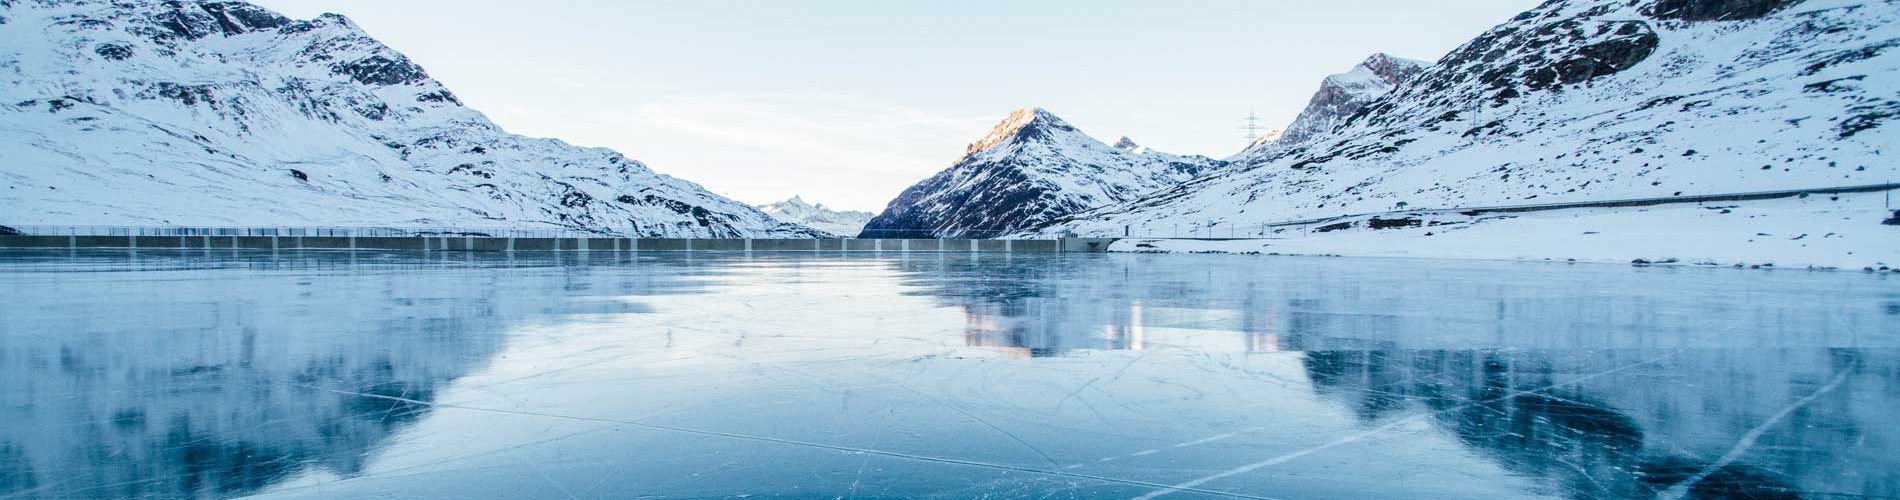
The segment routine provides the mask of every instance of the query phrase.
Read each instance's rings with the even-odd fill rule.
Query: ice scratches
[[[1095,377],[1071,391],[1057,402],[1056,411],[1061,411],[1066,403],[1072,399],[1080,401],[1079,396],[1082,392],[1088,389],[1101,380],[1101,377]],[[1109,379],[1118,380],[1122,377],[1136,364],[1160,349],[1149,349],[1134,357],[1120,367]]]
[[[1761,436],[1788,416],[1844,383],[1854,370],[1850,368],[1844,368],[1825,385],[1806,396],[1795,401],[1746,433],[1730,451],[1692,476],[1672,486],[1658,495],[1659,500],[1677,500],[1685,497],[1695,485],[1733,463],[1754,446]]]
[[[991,429],[1015,442],[1034,453],[1045,461],[1052,467],[1060,467],[1059,463],[1044,451],[1013,433],[956,405],[931,397],[909,385],[893,380],[885,380],[939,406],[956,412]]]
[[[1527,395],[1531,395],[1601,377],[1638,367],[1656,363],[1672,357],[1674,352],[1653,359],[1614,368],[1564,382],[1526,390],[1516,390],[1494,398],[1472,401],[1465,404],[1395,420],[1386,424],[1316,446],[1284,454],[1192,480],[1154,490],[1135,498],[1139,500],[1146,500],[1178,492],[1207,492],[1199,486],[1212,481],[1292,461],[1308,455],[1355,442],[1438,415],[1454,412]]]
[[[994,431],[1035,454],[1054,468],[1060,468],[1061,464],[1041,449],[1015,434],[959,406],[932,397],[910,385],[891,378],[864,371],[865,375],[876,379],[883,383],[901,388],[931,403],[962,415]],[[797,376],[797,380],[810,384],[819,389],[831,392],[832,388],[812,382],[820,378],[812,374],[784,367],[775,367],[736,356],[721,356],[738,361],[751,364],[760,372],[769,369],[785,371]]]
[[[1243,435],[1267,429],[1263,426],[1256,426],[1199,439],[1178,443],[1167,448],[1178,449],[1187,448],[1224,440]],[[1153,448],[1119,456],[1103,457],[1095,461],[1099,463],[1103,463],[1155,454],[1165,450],[1164,448]],[[1069,469],[1078,468],[1086,465],[1078,463],[1064,467]]]
[[[579,499],[558,482],[547,476],[543,470],[536,464],[529,462],[526,465],[535,472],[537,476],[544,480],[570,500],[577,500]]]
[[[578,436],[614,429],[613,425],[607,425],[500,448],[472,454],[441,459],[394,469],[367,476],[360,476],[352,479],[375,477],[379,478],[402,477],[439,471],[421,471],[433,467],[476,457],[503,453],[560,441]],[[323,484],[289,488],[284,491],[308,488],[321,488]],[[586,491],[591,492],[608,478],[604,477]],[[498,468],[513,470],[514,466],[503,466]],[[446,408],[454,405],[439,405]],[[471,470],[469,469],[450,469],[454,470]],[[614,472],[621,470],[617,467]]]
[[[1224,497],[1269,500],[1278,500],[1271,497],[1199,489],[1191,485],[1173,485],[1048,469],[904,453],[777,438],[648,423],[640,421],[468,406],[457,404],[430,402],[391,396],[298,384],[289,384],[299,387],[358,397],[389,400],[413,405],[481,412],[623,425],[661,431],[825,450],[856,454],[877,456],[932,463],[973,467],[1002,471],[1047,475],[1158,489],[1167,492],[1183,491]]]

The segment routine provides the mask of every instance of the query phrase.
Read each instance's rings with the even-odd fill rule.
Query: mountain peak
[[[983,138],[971,145],[966,155],[944,170],[904,190],[865,226],[859,237],[910,238],[997,238],[1087,209],[1125,201],[1137,195],[1180,184],[1210,170],[1225,167],[1226,162],[1199,156],[1179,156],[1151,150],[1124,136],[1112,145],[1091,137],[1045,110],[1027,107],[1012,113]]]
[[[1328,76],[1323,83],[1328,85],[1352,89],[1375,88],[1379,94],[1405,80],[1422,72],[1431,63],[1393,56],[1383,53],[1375,53],[1362,61],[1347,72]]]
[[[1312,137],[1329,133],[1371,102],[1395,88],[1401,83],[1422,74],[1431,64],[1426,62],[1398,57],[1383,53],[1375,53],[1355,65],[1348,72],[1327,76],[1301,113],[1294,121],[1282,130],[1273,131],[1257,139],[1237,156],[1274,153],[1285,150],[1283,146],[1301,143]]]
[[[1416,60],[1395,56],[1382,52],[1378,52],[1369,56],[1358,64],[1359,67],[1364,67],[1372,70],[1376,73],[1384,75],[1390,74],[1411,66],[1427,66],[1429,62]]]
[[[966,149],[965,156],[993,148],[1020,139],[1037,139],[1046,138],[1057,132],[1075,132],[1075,128],[1057,116],[1039,107],[1030,107],[1016,110],[1011,113],[979,141],[971,144]]]

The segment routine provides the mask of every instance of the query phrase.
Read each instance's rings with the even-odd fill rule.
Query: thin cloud
[[[640,104],[632,110],[601,113],[601,125],[639,133],[631,152],[660,170],[694,174],[692,178],[747,201],[762,202],[798,194],[830,204],[862,209],[876,209],[907,186],[949,165],[967,142],[998,120],[998,116],[959,116],[879,102],[845,94],[774,92],[742,95],[670,96]]]

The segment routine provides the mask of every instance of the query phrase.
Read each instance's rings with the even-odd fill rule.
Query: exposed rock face
[[[1659,19],[1670,19],[1692,21],[1727,20],[1743,20],[1760,18],[1781,9],[1801,2],[1803,0],[1658,0],[1645,13]]]
[[[900,238],[989,238],[1021,230],[1068,213],[1127,200],[1226,165],[1220,161],[1198,156],[1179,156],[1152,151],[1123,137],[1114,147],[1095,140],[1049,112],[1038,108],[1015,111],[983,138],[967,147],[965,156],[953,166],[905,190],[862,230],[861,237]]]
[[[1530,75],[1533,90],[1547,88],[1553,81],[1563,84],[1576,84],[1601,76],[1609,75],[1628,69],[1645,60],[1656,50],[1659,39],[1646,23],[1637,22],[1617,23],[1612,36],[1579,48],[1576,52],[1553,65],[1539,70]],[[1573,37],[1581,34],[1572,32]]]
[[[1373,54],[1347,72],[1326,77],[1299,116],[1287,128],[1269,132],[1231,160],[1244,160],[1270,157],[1304,143],[1316,137],[1326,136],[1380,96],[1390,91],[1402,82],[1420,74],[1430,63],[1382,54]]]
[[[411,59],[379,42],[342,16],[332,14],[296,21],[251,4],[232,1],[162,0],[73,0],[0,3],[0,110],[0,182],[0,220],[18,224],[91,225],[555,227],[629,235],[694,237],[795,236],[816,234],[806,228],[782,224],[751,206],[714,195],[691,183],[657,173],[613,151],[508,134],[455,97]]]
[[[1600,6],[1571,17],[1554,18],[1537,13],[1570,6],[1570,2],[1554,1],[1522,15],[1455,50],[1416,82],[1401,89],[1400,94],[1363,108],[1354,119],[1363,119],[1367,125],[1382,126],[1420,118],[1399,106],[1420,101],[1433,108],[1456,110],[1475,100],[1488,100],[1491,106],[1501,106],[1529,92],[1550,90],[1559,85],[1571,85],[1623,71],[1650,58],[1661,40],[1648,21],[1605,19],[1606,10]],[[1459,89],[1479,91],[1474,93],[1454,92]],[[1455,117],[1440,114],[1445,120]]]
[[[1259,223],[1425,207],[1464,207],[1681,196],[1884,183],[1884,151],[1900,140],[1890,120],[1900,115],[1900,50],[1900,3],[1874,0],[1814,0],[1787,2],[1641,0],[1551,0],[1487,31],[1368,104],[1326,134],[1270,155],[1239,154],[1220,174],[1202,177],[1124,204],[1066,216],[1039,230],[1045,233],[1119,234],[1125,225],[1164,235],[1172,224],[1259,228]]]

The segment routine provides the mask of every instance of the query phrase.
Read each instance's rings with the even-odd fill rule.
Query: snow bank
[[[1113,252],[1210,252],[1506,260],[1533,260],[1791,268],[1890,269],[1900,266],[1900,227],[1881,224],[1895,215],[1882,192],[1747,202],[1672,205],[1638,208],[1596,208],[1419,220],[1416,226],[1376,229],[1359,228],[1321,232],[1314,227],[1282,229],[1267,238],[1236,240],[1123,239],[1110,247]]]

